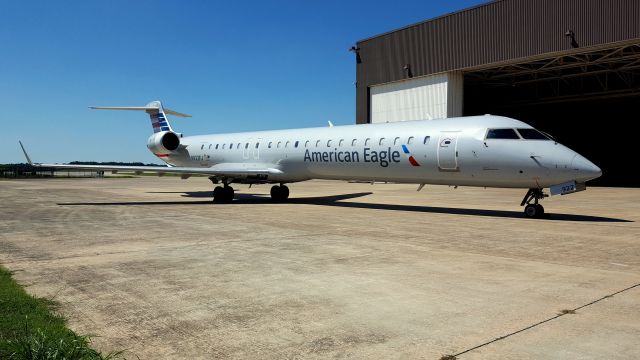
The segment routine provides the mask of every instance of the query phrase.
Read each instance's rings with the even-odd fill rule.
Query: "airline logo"
[[[154,132],[167,131],[171,130],[170,129],[164,114],[163,114],[159,112],[158,113],[152,114],[150,116]]]
[[[406,145],[403,144],[402,147],[403,151],[408,158],[408,160],[412,166],[416,166],[414,167],[420,166],[419,164],[411,154]]]
[[[379,151],[366,147],[362,152],[356,151],[339,151],[338,148],[334,148],[333,151],[312,151],[305,149],[304,162],[346,163],[376,163],[382,167],[388,167],[391,163],[401,163],[401,155],[399,151],[394,151],[390,146],[386,149]],[[410,153],[406,145],[402,145],[402,149],[407,157],[410,164],[415,167],[421,166]]]

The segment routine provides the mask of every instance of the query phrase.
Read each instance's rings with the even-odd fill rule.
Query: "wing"
[[[240,177],[267,175],[280,175],[284,173],[281,170],[268,166],[268,164],[250,163],[223,163],[208,167],[182,167],[148,166],[126,166],[104,165],[80,165],[58,164],[43,164],[32,164],[33,166],[66,169],[93,170],[112,171],[116,172],[120,171],[141,173],[142,172],[152,172],[160,174],[172,173],[186,175],[194,175],[198,174],[203,175],[217,176]]]
[[[222,163],[209,167],[180,167],[158,166],[129,166],[107,165],[82,165],[60,164],[33,163],[21,141],[19,141],[22,150],[29,164],[35,167],[43,167],[65,169],[94,170],[111,171],[115,172],[119,171],[140,173],[145,172],[154,172],[160,175],[170,173],[181,174],[184,179],[192,175],[199,175],[220,176],[246,178],[247,177],[265,177],[271,175],[280,175],[285,174],[271,164],[259,163]]]

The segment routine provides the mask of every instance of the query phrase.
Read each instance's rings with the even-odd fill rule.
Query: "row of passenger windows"
[[[240,149],[243,147],[242,143],[233,144],[235,143],[225,144],[209,144],[207,149],[234,149],[232,148]],[[291,141],[284,142],[280,141],[276,142],[270,141],[267,146],[269,148],[279,148],[283,147],[288,148],[291,146]],[[326,146],[329,147],[336,146],[340,147],[345,146],[346,142],[344,138],[336,141],[332,140],[326,140]],[[391,145],[391,143],[396,146],[401,144],[401,138],[396,136],[392,143],[390,138],[388,144]],[[387,144],[387,138],[379,138],[376,143],[382,146]],[[374,141],[370,138],[366,138],[364,141],[364,146],[371,146]],[[406,144],[415,144],[415,137],[411,136],[411,137],[406,138]],[[428,144],[430,140],[430,136],[426,136],[421,140],[424,145]],[[309,139],[304,142],[304,147],[306,148],[314,145]],[[323,140],[316,140],[315,142],[315,147],[319,147],[323,144]],[[358,139],[352,139],[350,143],[354,147],[358,145]],[[300,141],[296,141],[292,143],[294,148],[298,148],[300,144]],[[250,145],[247,141],[244,145],[244,149],[248,149]],[[259,147],[261,142],[256,142],[254,146],[257,150]],[[201,149],[205,150],[205,144],[201,144]]]
[[[517,129],[505,128],[500,129],[488,129],[486,139],[513,139],[536,140],[551,140],[548,136],[535,129],[531,128],[521,128]]]

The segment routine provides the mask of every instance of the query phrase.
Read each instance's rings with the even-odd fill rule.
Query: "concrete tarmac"
[[[71,328],[81,334],[93,334],[95,347],[103,351],[126,350],[129,358],[164,359],[439,359],[444,355],[456,355],[457,359],[640,359],[640,189],[589,188],[586,192],[546,199],[543,203],[550,217],[540,220],[524,219],[519,203],[525,190],[466,188],[427,186],[419,193],[414,185],[352,183],[323,181],[290,184],[292,200],[284,205],[269,201],[269,186],[235,185],[237,196],[233,204],[211,204],[211,183],[205,178],[145,177],[129,179],[0,180],[0,263],[15,272],[15,277],[32,294],[56,299]]]

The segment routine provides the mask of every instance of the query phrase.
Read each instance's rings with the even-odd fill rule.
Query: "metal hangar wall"
[[[640,180],[630,176],[629,167],[637,153],[632,132],[622,129],[633,126],[640,105],[640,0],[498,0],[422,22],[360,41],[352,49],[356,59],[356,123],[369,123],[429,119],[489,113],[517,118],[553,135],[561,142],[588,157],[603,169],[604,175],[594,183],[603,185],[640,186]]]

